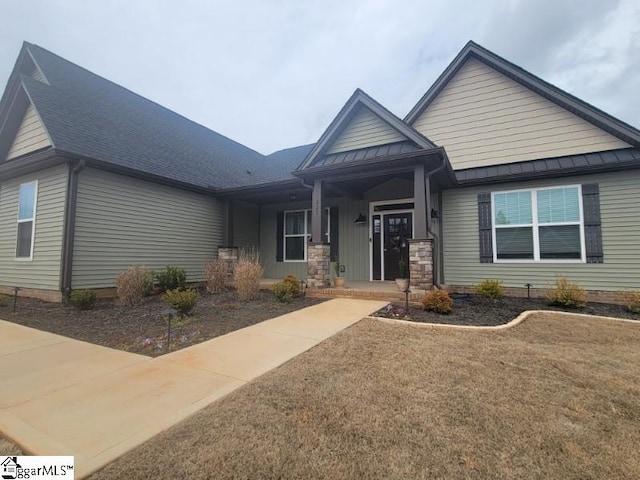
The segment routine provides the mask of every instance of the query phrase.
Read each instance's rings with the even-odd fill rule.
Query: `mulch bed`
[[[240,301],[234,290],[219,294],[201,294],[200,300],[189,317],[184,320],[173,319],[170,346],[167,350],[167,319],[163,315],[167,308],[158,295],[146,298],[141,305],[128,307],[118,305],[112,300],[99,300],[91,311],[79,311],[69,306],[44,302],[39,300],[23,298],[18,299],[16,313],[13,312],[13,299],[0,306],[0,319],[96,344],[153,357],[184,348],[265,320],[320,303],[324,300],[298,297],[288,304],[277,304],[271,291],[261,291],[258,299],[250,301]]]
[[[478,295],[470,294],[455,294],[451,295],[454,300],[454,307],[453,312],[447,315],[424,311],[418,306],[410,306],[409,312],[405,311],[404,305],[398,304],[391,304],[375,313],[374,316],[406,320],[423,323],[430,323],[472,326],[494,326],[508,323],[524,311],[531,310],[550,310],[629,319],[640,321],[640,314],[635,314],[627,311],[623,306],[603,303],[588,303],[583,309],[566,309],[549,305],[545,299],[507,297],[494,301]]]

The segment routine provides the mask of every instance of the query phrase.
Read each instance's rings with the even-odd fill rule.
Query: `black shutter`
[[[276,248],[276,262],[283,262],[284,238],[284,212],[278,212],[277,217]]]
[[[480,263],[493,263],[492,236],[491,193],[480,193],[478,196],[478,213],[479,237]]]
[[[603,263],[603,254],[600,211],[599,192],[598,184],[586,184],[582,186],[584,226],[586,253],[586,259],[587,263]]]
[[[329,212],[330,218],[330,261],[335,262],[339,257],[339,236],[338,207],[331,207]]]

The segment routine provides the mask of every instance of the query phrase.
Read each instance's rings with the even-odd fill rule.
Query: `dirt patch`
[[[162,315],[167,308],[158,295],[146,298],[142,305],[130,307],[116,305],[113,300],[99,300],[94,309],[87,311],[78,311],[71,307],[19,297],[16,312],[12,311],[12,302],[0,308],[0,318],[23,325],[100,345],[150,356],[157,356],[195,344],[323,301],[309,298],[295,298],[290,304],[280,304],[275,301],[272,291],[261,291],[259,299],[251,301],[239,301],[234,291],[220,294],[203,294],[191,317],[184,320],[173,319],[170,349],[167,351],[167,319]]]
[[[524,311],[531,310],[543,310],[560,311],[610,317],[622,318],[640,321],[640,315],[629,312],[621,305],[598,303],[590,303],[580,310],[562,308],[548,305],[545,299],[507,297],[497,300],[491,300],[483,296],[472,294],[451,294],[454,301],[454,309],[452,313],[446,315],[424,311],[418,306],[410,306],[408,313],[402,304],[390,304],[373,315],[376,316],[408,320],[416,322],[476,326],[494,326],[508,323]]]
[[[640,478],[640,458],[636,452],[640,441],[640,324],[568,317],[547,314],[537,315],[510,330],[491,332],[421,329],[364,320],[210,406],[124,456],[94,475],[93,479],[130,478],[381,478],[570,479]]]

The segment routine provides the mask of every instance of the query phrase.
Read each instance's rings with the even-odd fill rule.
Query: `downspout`
[[[441,250],[440,237],[432,229],[432,223],[430,218],[431,212],[427,212],[428,217],[428,226],[427,230],[434,240],[434,248],[432,253],[433,269],[434,274],[433,277],[433,285],[439,289],[443,289],[444,288],[440,281],[440,270],[439,266],[441,257]],[[434,174],[444,169],[446,165],[443,157],[441,164],[435,169],[427,173],[426,178],[426,182],[430,182],[430,177]],[[439,208],[441,208],[441,202],[439,202]],[[429,205],[431,202],[431,198],[429,198]],[[435,262],[437,257],[437,263]]]
[[[72,270],[75,235],[76,212],[78,183],[78,174],[85,166],[85,160],[80,160],[72,167],[73,163],[69,162],[69,167],[70,171],[68,177],[63,237],[63,246],[61,262],[61,290],[65,298],[69,295],[72,289]]]

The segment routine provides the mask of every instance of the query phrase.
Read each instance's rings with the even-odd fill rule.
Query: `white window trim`
[[[35,181],[25,182],[20,184],[18,190],[18,211],[16,215],[17,222],[16,225],[31,221],[32,225],[30,253],[29,257],[18,257],[18,226],[16,229],[16,234],[15,261],[33,261],[33,257],[35,241],[35,232],[37,208],[38,192],[38,180],[33,180]],[[32,217],[28,219],[20,219],[20,191],[23,186],[33,184],[35,185],[33,202],[34,204]]]
[[[499,191],[491,192],[491,208],[493,263],[535,263],[566,264],[586,263],[586,247],[584,229],[584,224],[582,188],[582,184],[571,184],[567,185],[560,185]],[[560,188],[578,188],[579,222],[556,222],[540,224],[538,220],[537,197],[537,192],[547,190],[557,189]],[[563,225],[579,225],[581,252],[581,259],[540,259],[539,230],[539,226],[560,226]],[[532,192],[532,224],[513,224],[500,226],[496,226],[495,219],[495,194],[501,194],[525,192],[525,191]],[[523,227],[532,227],[533,239],[534,259],[498,259],[496,229],[509,227],[514,228]]]
[[[297,209],[295,210],[285,210],[283,218],[283,250],[282,254],[283,262],[290,263],[298,263],[307,262],[308,254],[308,246],[311,235],[311,231],[307,231],[308,219],[311,215],[311,209]],[[305,230],[303,234],[286,234],[286,216],[290,213],[299,213],[303,211],[305,215],[304,222],[304,228]],[[305,237],[304,246],[304,259],[287,259],[286,254],[287,238],[296,238],[299,237]],[[330,227],[331,223],[330,218],[330,207],[326,207],[327,218],[326,237],[326,243],[330,245]]]

